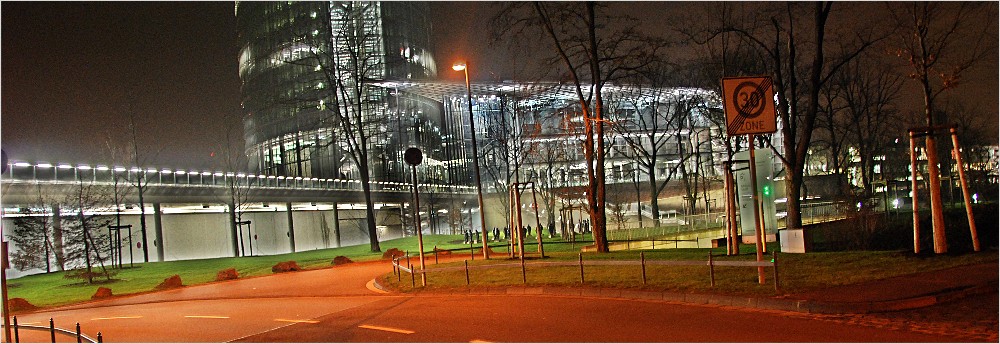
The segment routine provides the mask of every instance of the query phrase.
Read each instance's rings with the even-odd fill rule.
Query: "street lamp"
[[[453,65],[453,70],[458,71],[464,71],[467,90],[467,101],[469,113],[469,122],[472,141],[473,156],[475,181],[477,189],[477,194],[483,239],[483,251],[484,259],[489,259],[489,253],[485,219],[484,205],[480,174],[476,133],[472,108],[471,97],[471,87],[467,64],[463,62],[458,62]]]

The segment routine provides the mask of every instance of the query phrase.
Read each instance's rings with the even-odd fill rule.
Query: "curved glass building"
[[[358,179],[357,161],[350,154],[352,146],[365,145],[368,149],[368,162],[374,181],[404,181],[405,174],[401,151],[406,147],[415,146],[422,148],[430,160],[449,160],[441,152],[441,104],[424,98],[395,94],[390,89],[373,85],[383,80],[422,80],[436,77],[437,71],[430,45],[431,26],[428,17],[428,4],[421,2],[334,2],[237,2],[235,10],[238,24],[239,54],[239,70],[242,86],[246,148],[250,169],[260,173],[302,177]],[[428,173],[429,179],[448,183],[449,177],[440,173]],[[366,136],[364,142],[356,135],[362,128]]]

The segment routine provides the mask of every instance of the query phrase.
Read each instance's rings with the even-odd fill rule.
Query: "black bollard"
[[[50,318],[50,325],[49,329],[50,329],[51,342],[54,343],[56,342],[55,333],[54,322],[52,318]]]
[[[97,337],[97,342],[99,343],[103,343],[103,339],[102,334],[101,332],[98,332]]]
[[[14,339],[14,343],[19,343],[19,328],[17,318],[15,315],[13,318]]]
[[[77,343],[82,343],[81,332],[79,323],[76,323],[76,335]]]

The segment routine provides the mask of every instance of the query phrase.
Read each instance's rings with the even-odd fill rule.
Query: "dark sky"
[[[227,123],[224,119],[240,117],[240,104],[234,3],[230,2],[0,2],[2,34],[2,92],[0,144],[13,159],[57,163],[110,163],[105,143],[110,135],[118,143],[128,140],[127,114],[135,113],[140,147],[159,147],[155,149],[141,148],[151,166],[184,169],[220,168],[212,154],[220,149],[223,128],[240,123]],[[495,7],[483,2],[431,2],[435,54],[441,79],[460,81],[463,75],[450,69],[454,61],[469,60],[474,81],[517,77],[509,59],[488,41],[488,21]],[[997,63],[994,56],[984,74],[972,78],[971,84],[986,81],[987,87],[970,86],[980,100],[996,108]],[[638,16],[655,24],[667,22],[667,10],[678,3],[633,2]]]

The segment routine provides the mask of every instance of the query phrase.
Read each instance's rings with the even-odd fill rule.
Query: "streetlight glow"
[[[480,176],[479,160],[476,136],[475,122],[472,105],[471,82],[470,84],[469,72],[466,63],[462,62],[458,62],[453,65],[454,71],[464,71],[465,81],[467,94],[466,97],[469,114],[469,123],[470,133],[472,138],[471,142],[472,146],[473,170],[476,185],[478,206],[479,210],[483,248],[482,250],[484,259],[489,259],[489,251],[487,233],[487,229],[485,221],[484,202],[482,192],[482,186]],[[473,228],[470,222],[470,230]]]

